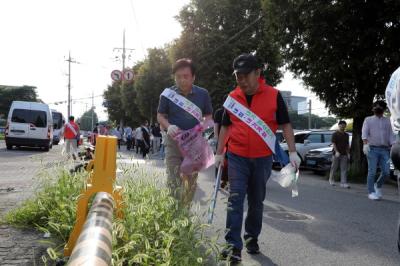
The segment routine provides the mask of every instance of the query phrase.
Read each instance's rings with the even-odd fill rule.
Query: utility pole
[[[79,64],[79,63],[75,61],[71,58],[71,54],[69,50],[69,55],[67,60],[66,60],[68,63],[68,98],[67,102],[68,114],[68,118],[70,117],[72,112],[71,99],[71,63],[75,63]]]
[[[92,106],[91,121],[91,130],[93,130],[94,126],[94,93],[92,90]]]
[[[311,117],[312,103],[311,98],[309,101],[309,115],[308,126],[310,130],[311,128]]]
[[[123,35],[123,43],[122,48],[114,48],[113,51],[117,50],[118,51],[122,51],[122,70],[120,71],[124,72],[125,68],[126,52],[128,50],[130,52],[134,50],[135,49],[130,48],[126,48],[125,43],[125,30],[124,28]],[[122,79],[121,86],[123,92],[124,86],[124,82]],[[121,118],[120,124],[121,128],[123,126],[124,122]]]
[[[126,48],[125,41],[125,30],[124,28],[123,35],[123,44],[122,48],[114,48],[113,51],[121,51],[122,53],[122,71],[126,70],[125,69],[126,52],[128,51],[130,52],[134,50],[136,50],[131,48]]]

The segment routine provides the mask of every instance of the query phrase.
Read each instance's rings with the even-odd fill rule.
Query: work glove
[[[363,153],[367,156],[370,150],[369,144],[364,144],[363,147]]]
[[[169,125],[167,130],[167,134],[171,137],[173,137],[178,133],[180,129],[175,125]]]
[[[294,168],[295,167],[297,169],[299,168],[301,163],[301,159],[298,155],[296,151],[292,152],[289,152],[289,158],[290,162]]]
[[[335,153],[335,157],[338,158],[340,157],[340,153],[336,151]]]
[[[218,154],[216,155],[215,156],[215,163],[214,161],[215,167],[217,167],[218,168],[221,164],[223,167],[225,156],[224,154]]]

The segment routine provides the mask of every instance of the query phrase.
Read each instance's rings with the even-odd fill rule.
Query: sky
[[[103,99],[101,96],[103,92],[112,82],[110,76],[111,70],[122,69],[121,53],[113,49],[122,47],[123,31],[126,30],[126,48],[135,49],[127,54],[126,66],[131,66],[136,62],[145,58],[147,48],[160,47],[178,37],[182,30],[179,23],[174,18],[189,0],[115,0],[111,1],[101,0],[10,0],[0,2],[0,35],[1,39],[0,50],[0,85],[11,85],[15,86],[26,85],[36,86],[39,97],[53,108],[67,114],[67,107],[66,103],[55,105],[53,103],[67,100],[68,90],[68,64],[66,60],[70,51],[72,59],[77,63],[71,64],[71,96],[73,100],[72,112],[77,118],[92,105],[92,93],[94,97],[94,105],[101,120],[107,119],[107,114],[102,106]],[[328,114],[322,103],[318,101],[310,92],[305,90],[300,80],[295,79],[288,71],[278,89],[291,90],[293,95],[304,96],[310,96],[313,102],[313,112],[320,115]]]

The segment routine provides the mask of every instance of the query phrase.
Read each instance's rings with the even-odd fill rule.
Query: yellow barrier
[[[116,203],[117,216],[122,219],[121,198],[121,187],[114,187],[114,183],[116,178],[116,165],[117,143],[117,138],[110,136],[98,136],[96,140],[95,159],[88,164],[89,176],[86,186],[78,200],[76,222],[74,228],[64,249],[64,256],[69,257],[82,230],[83,224],[85,223],[88,211],[88,204],[91,197],[99,192],[106,192],[110,194]]]
[[[93,201],[84,226],[70,257],[68,262],[68,266],[76,266],[89,265],[104,266],[111,265],[112,253],[112,224],[114,205],[113,200],[110,194],[102,192],[99,192]]]

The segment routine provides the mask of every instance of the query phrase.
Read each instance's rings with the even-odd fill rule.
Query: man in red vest
[[[73,158],[75,161],[77,158],[77,136],[79,136],[80,132],[79,127],[74,121],[74,116],[70,116],[69,118],[69,122],[64,125],[64,135],[66,148],[66,152],[70,158],[71,153]]]
[[[274,135],[277,129],[281,127],[288,146],[290,163],[297,168],[301,162],[295,148],[294,136],[286,105],[278,90],[266,84],[262,74],[262,65],[252,54],[242,54],[235,59],[233,63],[234,72],[238,86],[229,94],[230,105],[224,105],[225,109],[219,138],[216,159],[216,166],[223,164],[224,156],[224,147],[228,141],[228,175],[230,183],[226,226],[227,232],[225,236],[228,247],[221,254],[222,259],[228,259],[232,262],[241,262],[241,252],[243,245],[241,234],[243,215],[243,207],[246,194],[248,198],[248,209],[245,221],[245,228],[244,237],[248,254],[259,254],[258,237],[261,231],[263,214],[263,203],[266,193],[266,184],[271,174],[273,150],[276,144]],[[236,108],[229,109],[232,105]],[[246,114],[249,119],[244,119]],[[271,141],[268,143],[268,135]]]

